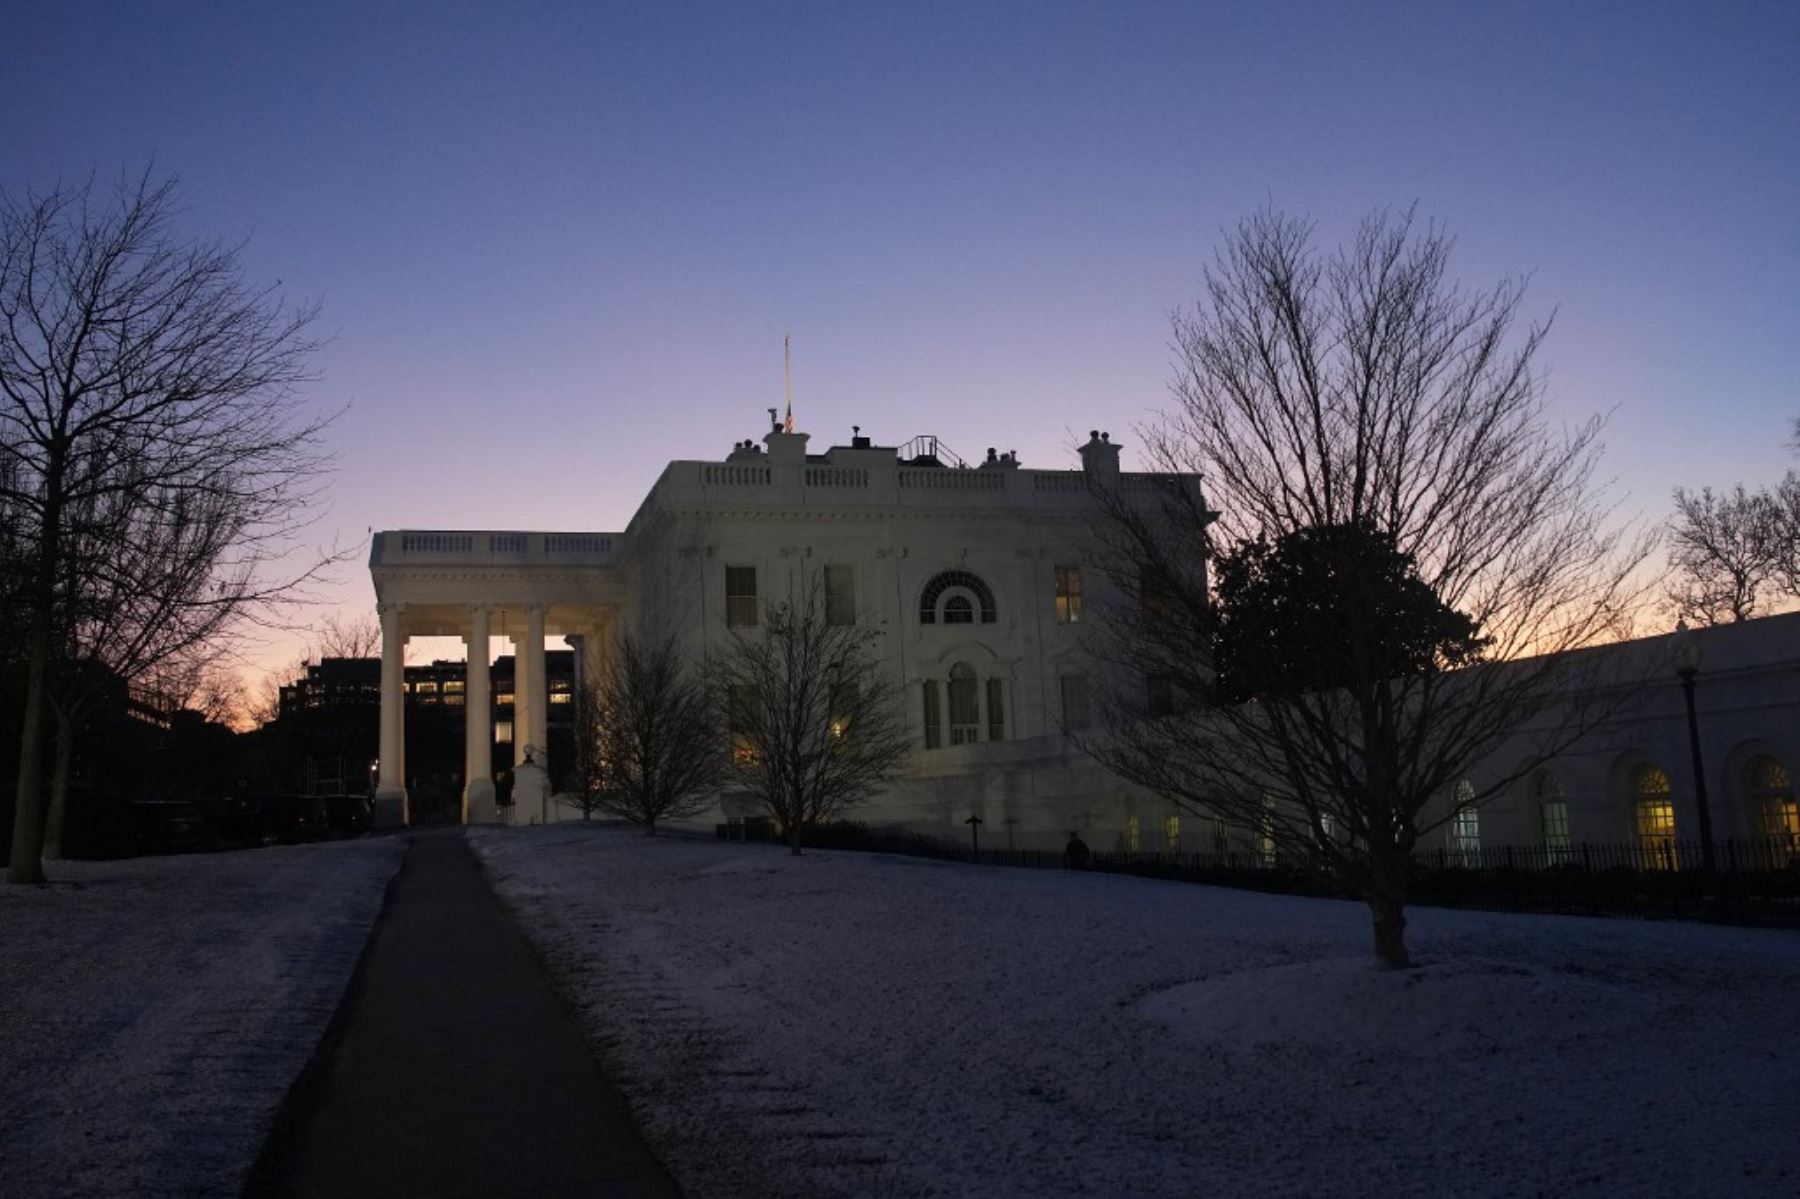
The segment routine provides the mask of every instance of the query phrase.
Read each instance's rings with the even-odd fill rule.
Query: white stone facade
[[[981,815],[985,845],[1052,848],[1075,829],[1096,849],[1218,849],[1210,824],[1114,780],[1062,733],[1066,714],[1077,721],[1089,663],[1084,635],[1106,606],[1106,582],[1098,568],[1088,472],[1149,488],[1149,477],[1118,476],[1118,446],[1096,435],[1082,449],[1083,471],[1023,470],[1003,455],[975,468],[904,464],[895,450],[862,440],[809,456],[806,435],[772,431],[759,449],[745,442],[725,460],[671,462],[622,533],[403,531],[376,534],[370,559],[394,676],[406,635],[510,636],[522,645],[520,690],[541,691],[543,637],[570,637],[591,670],[620,627],[672,628],[696,654],[731,636],[732,621],[816,578],[843,615],[881,627],[887,667],[902,685],[917,750],[901,778],[861,818],[945,836],[967,836],[966,818]],[[1665,637],[1608,649],[1635,683],[1620,717],[1555,764],[1552,783],[1535,774],[1482,808],[1471,832],[1486,846],[1543,844],[1546,796],[1556,794],[1570,844],[1629,842],[1638,834],[1637,767],[1654,765],[1666,775],[1676,836],[1691,840],[1699,817],[1685,709]],[[1792,772],[1800,760],[1800,613],[1698,633],[1703,659],[1695,696],[1715,839],[1750,841],[1766,831],[1768,762],[1780,765],[1792,804]],[[493,817],[488,742],[474,727],[487,710],[486,670],[470,669],[467,820]],[[377,809],[390,821],[404,818],[398,702],[384,676],[383,755]],[[520,757],[544,719],[541,694],[519,703]],[[717,819],[751,814],[727,793]],[[1231,848],[1255,848],[1231,833]],[[551,803],[546,815],[573,815]]]

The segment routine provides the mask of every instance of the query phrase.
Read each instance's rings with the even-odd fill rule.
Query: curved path
[[[622,1102],[601,1072],[576,1023],[497,900],[459,830],[415,833],[338,1019],[307,1079],[298,1088],[250,1188],[252,1193],[310,1196],[679,1195],[677,1188],[631,1127]]]

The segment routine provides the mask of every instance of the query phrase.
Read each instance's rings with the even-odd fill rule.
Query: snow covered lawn
[[[397,867],[404,844],[391,838],[241,852],[96,862],[51,863],[48,888],[0,886],[0,1195],[238,1195],[280,1102],[329,1022],[380,908],[385,886]]]
[[[823,850],[792,859],[779,847],[646,838],[620,830],[566,826],[471,833],[500,891],[560,975],[668,1164],[695,1195],[865,1193],[1172,1195],[1241,1194],[1793,1194],[1800,1191],[1800,936],[1782,932],[1414,909],[1409,932],[1419,969],[1382,975],[1369,965],[1367,911],[1357,905],[1091,874],[988,868]]]

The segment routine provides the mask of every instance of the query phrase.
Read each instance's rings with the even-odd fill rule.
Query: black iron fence
[[[1699,919],[1764,926],[1800,928],[1800,853],[1788,843],[1723,841],[1715,845],[1714,868],[1707,871],[1699,843],[1662,841],[1445,849],[1415,852],[1410,863],[1409,893],[1412,904],[1489,910],[1666,919]],[[1357,898],[1352,886],[1319,862],[1251,852],[1204,853],[1105,851],[1090,853],[1082,869],[1262,891],[1339,898]],[[858,850],[1007,867],[1068,869],[1071,863],[1061,850],[982,849],[920,834],[843,822],[807,829],[802,839],[805,847]],[[716,826],[720,838],[762,842],[781,840],[769,823],[755,820]]]

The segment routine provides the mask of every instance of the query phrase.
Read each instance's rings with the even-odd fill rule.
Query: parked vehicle
[[[142,800],[126,804],[129,848],[131,853],[146,854],[192,851],[203,847],[208,838],[207,825],[199,809],[192,802],[172,800]]]

